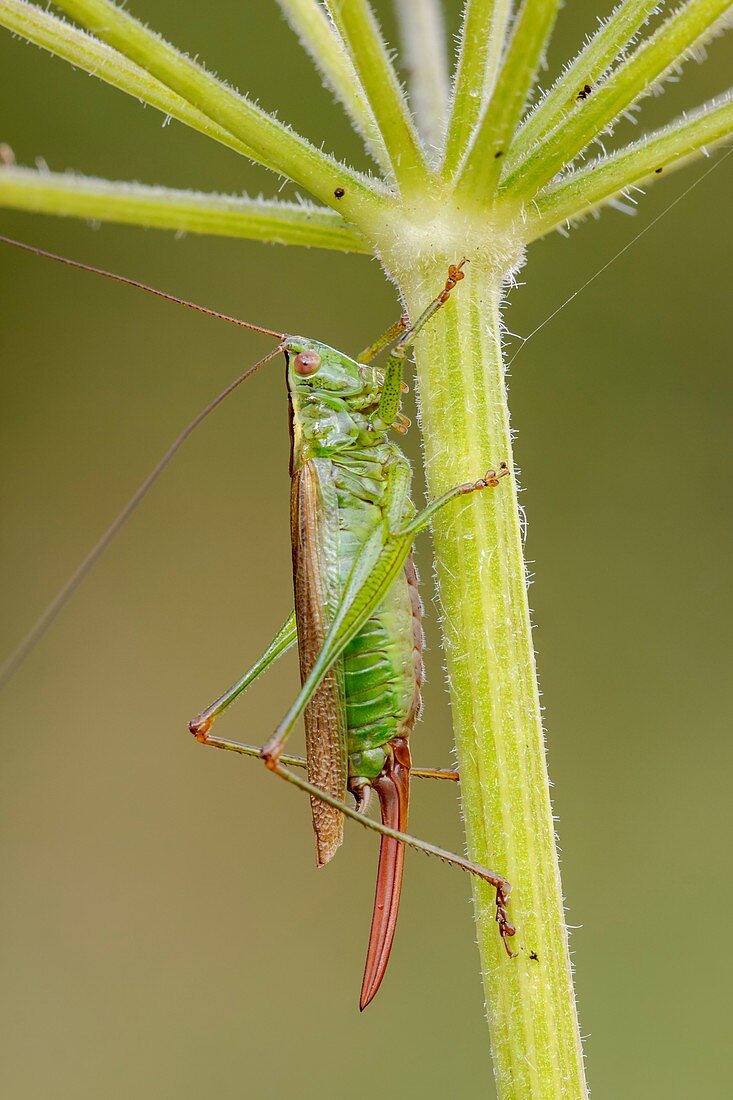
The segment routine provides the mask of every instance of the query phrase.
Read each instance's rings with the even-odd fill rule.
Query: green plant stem
[[[299,204],[193,192],[14,167],[0,168],[0,207],[45,214],[77,217],[96,221],[172,230],[178,232],[224,236],[353,252],[370,252],[369,247],[359,234],[333,211],[304,203]]]
[[[368,0],[278,0],[319,66],[389,171],[381,182],[338,163],[152,32],[111,0],[58,0],[58,5],[99,38],[91,37],[24,0],[0,0],[0,23],[308,189],[330,209],[147,188],[8,168],[0,171],[0,205],[19,209],[368,252],[379,254],[415,317],[443,283],[449,262],[469,256],[465,279],[420,336],[416,349],[427,472],[432,498],[506,460],[513,474],[493,490],[459,500],[436,517],[434,537],[470,859],[505,873],[514,886],[509,912],[517,927],[514,959],[507,958],[497,933],[493,893],[475,883],[475,913],[500,1100],[585,1100],[587,1094],[570,968],[532,642],[500,332],[502,278],[515,267],[527,241],[607,200],[620,191],[726,137],[733,126],[730,100],[710,104],[695,116],[550,184],[550,180],[712,32],[731,0],[689,0],[621,63],[614,57],[650,11],[649,0],[626,0],[521,128],[516,130],[561,0],[467,0],[442,176],[427,161],[393,65]],[[436,15],[437,0],[412,0],[411,6]],[[594,82],[590,96],[578,102],[576,83]],[[504,49],[510,12],[519,10],[510,42]],[[417,23],[408,24],[414,46]],[[323,16],[330,9],[336,30]]]
[[[305,187],[325,204],[336,207],[356,225],[384,201],[366,179],[327,156],[293,131],[182,53],[109,0],[57,0],[57,5],[88,29],[148,72],[253,150],[258,160]],[[340,200],[334,197],[335,188],[343,188],[344,194]]]
[[[677,169],[733,135],[733,100],[728,96],[722,101],[714,101],[693,113],[606,158],[597,161],[559,181],[541,193],[527,209],[532,239],[543,235],[562,224],[589,213],[631,186],[656,181],[665,169]]]
[[[407,195],[424,186],[427,178],[427,166],[422,148],[407,105],[406,97],[398,79],[373,11],[367,0],[326,0],[326,5],[343,39],[363,86],[389,154],[394,175],[402,192]]]
[[[475,913],[500,1100],[582,1100],[587,1096],[571,975],[532,640],[515,473],[491,493],[457,503],[435,518],[434,537],[447,661],[461,779],[462,798],[470,857],[503,872],[514,883],[509,912],[517,927],[513,960],[507,957],[496,930],[493,891],[475,886]],[[473,258],[465,280],[419,339],[416,350],[427,473],[431,498],[505,460],[514,469],[500,337],[501,275]],[[397,275],[413,315],[441,282],[451,255],[399,269]]]
[[[409,75],[410,100],[418,130],[425,146],[435,154],[441,148],[446,126],[449,89],[445,29],[440,0],[396,0],[396,8],[399,21],[405,66]]]
[[[520,127],[504,166],[505,172],[512,169],[532,148],[536,142],[556,126],[574,109],[581,109],[577,94],[587,83],[592,89],[601,76],[616,62],[639,29],[659,7],[659,0],[627,0],[618,6],[612,14],[601,26],[571,64],[567,66],[558,80]]]
[[[119,89],[207,136],[252,159],[258,159],[253,150],[229,133],[126,57],[96,38],[24,0],[0,0],[0,25],[80,69]]]
[[[731,0],[690,0],[687,4],[667,19],[651,38],[642,43],[633,55],[615,70],[561,126],[549,133],[524,161],[502,182],[501,192],[511,192],[513,198],[528,198],[539,192],[560,169],[572,162],[581,151],[625,110],[633,104],[673,67],[680,64],[691,47],[707,40],[715,26],[730,6]]]
[[[473,202],[486,203],[492,195],[500,176],[503,156],[507,153],[514,131],[526,102],[557,16],[560,0],[525,0],[512,33],[494,89],[458,177],[456,185],[462,196]]]
[[[469,144],[470,138],[495,82],[512,7],[511,0],[467,0],[464,11],[459,52],[442,173],[445,180],[451,178],[463,157]]]
[[[383,170],[390,173],[390,161],[380,132],[352,62],[319,0],[277,0],[282,11],[327,85],[341,102],[355,128],[363,137],[368,150]]]

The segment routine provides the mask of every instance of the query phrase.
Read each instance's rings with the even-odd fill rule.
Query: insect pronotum
[[[412,556],[413,541],[437,512],[458,497],[496,487],[509,471],[505,463],[457,486],[418,512],[410,499],[411,470],[407,457],[387,433],[405,431],[409,423],[400,412],[406,350],[462,279],[465,260],[450,266],[444,287],[412,325],[403,317],[356,359],[315,340],[279,333],[211,311],[133,281],[0,237],[4,243],[141,288],[194,309],[277,338],[277,346],[230,385],[185,428],[0,672],[0,683],[18,667],[133,510],[194,428],[248,377],[280,352],[285,353],[290,425],[291,523],[295,608],[258,661],[233,686],[190,722],[190,730],[200,743],[261,758],[272,772],[309,793],[318,865],[329,863],[342,841],[344,815],[382,834],[374,906],[360,1001],[362,1010],[374,998],[384,976],[394,938],[402,883],[405,844],[427,852],[480,877],[495,889],[497,926],[510,958],[508,939],[515,931],[508,917],[509,883],[499,874],[407,834],[411,776],[458,779],[452,770],[412,768],[409,738],[421,708],[422,656],[421,606]],[[263,748],[234,741],[212,733],[213,721],[267,668],[297,642],[302,686],[290,709]],[[284,745],[301,715],[306,723],[306,759],[284,755]],[[382,823],[366,817],[372,789],[377,793]],[[387,347],[391,348],[382,375],[369,364]],[[307,769],[307,779],[292,769]]]

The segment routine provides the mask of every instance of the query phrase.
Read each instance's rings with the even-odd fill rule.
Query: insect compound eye
[[[321,357],[317,352],[311,351],[305,351],[299,353],[296,357],[294,363],[294,368],[297,373],[302,376],[308,376],[316,373],[321,364]]]

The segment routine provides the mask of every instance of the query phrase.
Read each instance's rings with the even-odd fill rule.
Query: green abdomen
[[[422,673],[422,633],[414,567],[410,559],[385,600],[346,649],[343,656],[350,776],[371,779],[379,775],[386,759],[384,746],[396,736],[408,737],[419,710]]]
[[[414,565],[410,555],[387,596],[342,654],[350,778],[370,780],[380,775],[387,756],[386,744],[396,737],[408,737],[419,712],[422,675],[422,645],[421,608]],[[339,521],[338,553],[341,583],[345,584],[354,561],[371,526],[383,521],[382,506],[387,464],[395,458],[394,448],[388,444],[367,454],[363,452],[357,457],[342,455],[333,460],[332,475],[338,501]]]

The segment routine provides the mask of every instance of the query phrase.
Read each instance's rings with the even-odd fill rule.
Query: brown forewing
[[[339,596],[338,565],[338,518],[335,495],[330,476],[330,463],[324,459],[311,459],[293,474],[291,486],[291,530],[295,602],[301,680],[306,678],[322,645]],[[342,801],[346,795],[347,774],[346,729],[343,677],[343,661],[338,659],[324,678],[305,711],[306,748],[309,781]],[[343,831],[343,814],[317,799],[310,799],[318,865],[328,863],[341,843]]]

